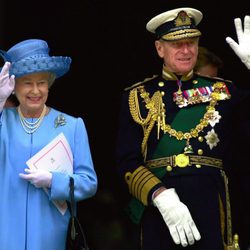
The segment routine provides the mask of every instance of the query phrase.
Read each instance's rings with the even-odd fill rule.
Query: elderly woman
[[[0,73],[0,154],[1,164],[0,177],[1,193],[0,216],[0,250],[64,250],[68,224],[70,216],[66,201],[69,200],[69,179],[71,175],[74,179],[75,187],[75,199],[79,201],[89,198],[95,195],[97,188],[97,177],[93,165],[87,132],[82,118],[76,118],[50,107],[46,106],[50,86],[53,84],[54,80],[68,72],[72,58],[59,56],[50,56],[48,46],[45,41],[37,39],[30,39],[18,43],[7,51],[1,51],[2,56],[6,61]],[[60,134],[63,135],[72,153],[72,171],[59,171],[41,166],[37,168],[29,168],[25,163]],[[19,103],[18,107],[3,108],[6,100],[11,93],[15,93]]]

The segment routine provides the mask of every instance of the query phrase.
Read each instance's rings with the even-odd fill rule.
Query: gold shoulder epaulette
[[[144,83],[153,79],[157,77],[159,75],[153,75],[153,77],[147,78],[146,78],[142,81],[136,83],[131,86],[127,87],[124,89],[125,91],[130,90]]]
[[[231,80],[227,80],[219,77],[212,77],[208,75],[204,75],[199,73],[196,73],[198,76],[213,80],[223,81],[228,83],[232,83],[232,81]]]

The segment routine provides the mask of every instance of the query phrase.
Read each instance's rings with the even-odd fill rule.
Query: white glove
[[[245,16],[244,19],[244,27],[242,27],[242,23],[240,18],[235,18],[234,21],[236,32],[238,40],[238,44],[230,37],[226,37],[226,42],[228,43],[235,53],[241,60],[246,66],[249,70],[250,68],[250,16]]]
[[[153,199],[153,204],[157,207],[161,214],[169,230],[173,240],[176,244],[180,244],[185,248],[188,244],[193,245],[195,241],[200,240],[201,236],[196,226],[186,205],[181,202],[174,188],[170,188],[172,189],[167,189],[163,191],[159,194]]]
[[[10,78],[9,75],[9,69],[11,65],[10,62],[5,62],[5,63],[0,73],[0,112],[1,112],[6,101],[9,96],[12,92],[14,88],[15,84],[15,77],[13,74]]]
[[[51,187],[52,175],[53,174],[48,171],[43,169],[38,169],[32,170],[27,168],[24,170],[27,174],[20,173],[19,176],[24,179],[28,181],[36,187],[39,188],[47,188]]]

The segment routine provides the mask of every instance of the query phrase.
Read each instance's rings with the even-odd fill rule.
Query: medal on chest
[[[215,92],[214,91],[214,88],[216,88],[217,100],[222,100],[229,99],[230,95],[225,83],[221,82],[217,82],[212,86],[206,86],[195,88],[185,90],[181,90],[182,83],[180,79],[177,82],[178,87],[178,91],[177,91],[173,93],[173,100],[179,108],[185,107],[189,105],[191,105],[208,102],[211,101],[211,93]]]

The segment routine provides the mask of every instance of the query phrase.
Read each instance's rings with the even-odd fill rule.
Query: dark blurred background
[[[36,1],[32,0],[19,1],[15,0],[10,1],[6,0],[2,2],[0,13],[0,49],[8,50],[11,46],[25,39],[38,38],[46,40],[49,44],[51,55],[71,56],[72,60],[71,70],[68,74],[58,79],[51,89],[48,104],[71,115],[82,117],[87,127],[92,154],[99,181],[99,188],[96,196],[86,201],[80,202],[78,212],[88,239],[91,250],[127,250],[132,249],[131,245],[130,224],[124,212],[124,202],[126,198],[120,186],[114,156],[117,126],[121,95],[124,88],[153,75],[158,73],[162,63],[156,55],[153,43],[153,37],[145,28],[147,21],[156,15],[166,10],[178,7],[191,7],[196,8],[203,12],[204,18],[199,26],[203,34],[200,43],[216,53],[224,62],[224,68],[219,72],[222,78],[234,80],[236,84],[243,86],[250,84],[247,70],[225,41],[227,35],[237,40],[233,20],[236,17],[244,18],[245,14],[250,14],[249,2],[243,0],[233,1],[170,1],[156,0],[152,1],[132,0],[121,1],[109,0],[83,0],[79,1],[51,0]]]

